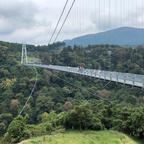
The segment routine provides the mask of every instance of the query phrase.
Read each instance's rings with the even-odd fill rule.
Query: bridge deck
[[[36,67],[44,68],[54,70],[62,71],[72,73],[83,75],[84,75],[97,78],[107,80],[116,82],[125,84],[144,88],[144,75],[132,74],[128,73],[114,72],[108,71],[104,71],[92,69],[82,69],[75,67],[58,66],[54,65],[45,65],[29,63],[27,64],[25,64],[25,66],[29,66]]]

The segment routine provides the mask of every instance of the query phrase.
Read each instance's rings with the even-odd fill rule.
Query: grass
[[[28,61],[31,62],[40,62],[42,61],[38,58],[34,57],[28,57]]]
[[[98,131],[100,132],[92,131],[81,131],[83,132],[77,131],[69,131],[62,134],[57,134],[49,136],[44,136],[30,139],[28,142],[22,143],[25,144],[144,144],[144,142],[133,139],[124,134],[118,132],[112,131]]]

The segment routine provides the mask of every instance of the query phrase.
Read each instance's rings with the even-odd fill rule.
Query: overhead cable
[[[55,43],[60,33],[61,32],[64,25],[67,20],[68,17],[73,7],[76,0],[73,0],[73,1],[69,10],[61,26],[61,27],[56,36],[53,43]]]
[[[83,90],[81,87],[77,86],[71,82],[68,82],[68,81],[61,78],[57,76],[56,75],[57,78],[68,84],[81,90],[82,92]],[[86,91],[97,98],[97,99],[102,100],[107,100],[102,97],[98,96],[98,95],[93,93],[88,90]],[[109,100],[106,101],[111,102]]]
[[[49,46],[56,31],[58,27],[62,17],[64,13],[69,0],[66,0],[66,2],[63,9],[61,14],[56,25],[51,37],[50,38],[48,45]]]
[[[30,94],[28,98],[27,99],[27,100],[24,105],[22,109],[19,114],[20,116],[22,114],[30,99],[31,98],[34,91],[36,87],[37,83],[37,78],[38,74],[36,68],[34,68],[36,76],[35,75],[36,79],[35,77],[35,82]]]

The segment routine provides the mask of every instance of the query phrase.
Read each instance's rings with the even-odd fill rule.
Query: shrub
[[[23,116],[19,116],[15,118],[10,124],[8,128],[7,134],[5,135],[4,139],[5,141],[9,141],[9,143],[15,143],[20,141],[29,137],[29,134],[27,130],[26,129],[26,118],[22,117]]]

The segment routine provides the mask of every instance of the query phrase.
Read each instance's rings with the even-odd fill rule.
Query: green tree
[[[21,141],[21,140],[29,137],[29,135],[30,134],[26,133],[26,125],[27,117],[26,117],[19,116],[15,118],[10,124],[8,128],[8,132],[5,138],[5,140],[9,141],[11,144]]]

